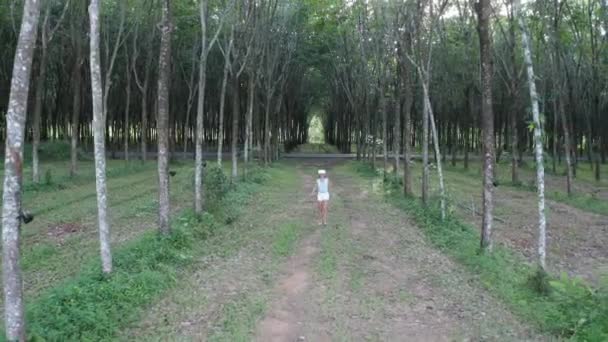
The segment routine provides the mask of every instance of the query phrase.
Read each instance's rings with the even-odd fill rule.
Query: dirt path
[[[349,172],[339,164],[320,164],[310,161],[305,164],[281,166],[283,176],[289,175],[290,179],[279,181],[258,197],[235,224],[204,245],[211,250],[189,270],[176,288],[143,312],[140,318],[121,334],[122,340],[163,341],[247,341],[273,342],[312,341],[508,341],[543,340],[521,323],[501,304],[482,289],[475,277],[431,247],[417,227],[407,220],[405,213],[384,202],[373,190],[374,186]],[[314,170],[320,166],[330,169],[332,192],[330,224],[326,227],[316,226],[312,217],[314,203],[307,195],[312,187]]]
[[[542,339],[520,322],[501,304],[478,286],[474,277],[431,247],[416,227],[406,219],[404,213],[385,203],[374,193],[372,184],[362,184],[363,180],[344,172],[338,167],[330,171],[333,193],[330,224],[304,240],[295,254],[283,267],[282,275],[271,292],[272,305],[256,328],[256,341],[387,341],[518,340],[537,340]]]

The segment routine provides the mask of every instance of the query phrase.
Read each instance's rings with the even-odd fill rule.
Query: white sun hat
[[[318,169],[318,174],[321,175],[325,175],[326,173],[326,171],[322,169],[320,169],[319,171]]]

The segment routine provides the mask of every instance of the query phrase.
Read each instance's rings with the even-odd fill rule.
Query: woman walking
[[[319,214],[319,225],[327,225],[328,208],[328,204],[330,196],[329,191],[329,181],[325,170],[319,170],[318,173],[319,177],[316,181],[315,187],[311,195],[317,194],[317,203]]]

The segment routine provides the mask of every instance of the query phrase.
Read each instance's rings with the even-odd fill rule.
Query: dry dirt
[[[403,212],[383,202],[380,197],[374,194],[370,186],[358,186],[361,181],[340,173],[337,167],[336,172],[330,170],[332,201],[330,224],[305,239],[296,253],[284,266],[283,275],[272,292],[270,309],[256,329],[256,341],[442,341],[463,340],[468,341],[543,340],[540,336],[520,322],[501,304],[480,287],[470,274],[431,247],[414,224],[405,217]],[[320,265],[331,255],[336,267],[324,273]]]

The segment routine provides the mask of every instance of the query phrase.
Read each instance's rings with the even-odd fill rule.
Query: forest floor
[[[68,175],[68,162],[52,162],[42,164],[42,170],[52,170],[52,175],[47,181],[43,175],[42,184],[34,187],[29,181],[30,171],[26,170],[25,192],[22,201],[25,209],[30,211],[36,216],[32,222],[22,227],[22,265],[25,295],[28,301],[33,300],[44,290],[50,288],[63,280],[78,274],[89,265],[89,261],[98,257],[99,249],[97,222],[97,204],[93,162],[80,162],[78,176],[71,179]],[[112,231],[112,244],[117,247],[140,236],[147,230],[154,229],[157,221],[157,170],[156,163],[151,161],[142,166],[138,161],[127,165],[124,161],[109,161],[108,166],[107,188],[110,223]],[[171,167],[178,173],[171,181],[171,190],[172,212],[178,212],[184,209],[191,200],[191,182],[192,176],[190,168],[178,164]]]
[[[178,283],[135,316],[124,320],[119,337],[124,340],[300,341],[402,340],[404,335],[410,340],[543,340],[534,328],[513,315],[504,303],[488,292],[476,275],[437,249],[404,211],[384,200],[380,184],[356,173],[351,162],[343,159],[308,159],[279,162],[272,172],[274,177],[222,234],[203,241],[205,252],[193,265],[179,271]],[[91,161],[79,163],[79,176],[69,177],[66,162],[43,163],[43,184],[32,186],[27,168],[23,206],[35,214],[35,221],[23,227],[22,259],[23,275],[27,303],[35,301],[41,293],[79,274],[98,257],[98,247],[95,184]],[[574,184],[576,195],[569,199],[565,194],[565,181],[562,175],[547,173],[548,215],[548,262],[550,273],[566,272],[596,283],[602,274],[608,274],[608,210],[608,180],[595,182],[589,170],[583,165]],[[113,245],[118,247],[141,236],[156,227],[157,187],[156,163],[110,161],[108,165],[108,189]],[[533,261],[535,257],[536,223],[536,195],[531,183],[535,172],[525,167],[519,169],[523,185],[510,185],[507,165],[500,164],[498,173],[500,185],[496,188],[495,235],[497,241]],[[468,171],[459,166],[446,166],[446,181],[451,207],[462,221],[479,226],[481,206],[480,166],[472,162]],[[320,167],[329,169],[332,186],[330,225],[323,228],[316,224],[314,199],[310,195],[316,171]],[[191,164],[177,163],[170,166],[177,174],[171,180],[172,211],[178,214],[192,205],[192,173]],[[414,189],[417,194],[420,188],[420,163],[414,163]],[[436,174],[432,170],[432,195],[437,196]]]
[[[142,311],[139,321],[133,323],[120,334],[123,340],[300,341],[424,340],[429,341],[473,340],[543,340],[532,328],[521,322],[500,302],[486,291],[471,273],[434,248],[403,211],[384,201],[373,183],[356,174],[347,163],[306,161],[282,164],[287,171],[281,179],[274,180],[253,202],[234,225],[234,238],[208,242],[212,252],[196,262],[191,271],[184,273],[179,285],[154,304]],[[314,183],[315,170],[319,167],[328,168],[332,184],[331,215],[328,226],[317,226],[314,214],[314,201],[309,195]]]
[[[547,216],[547,260],[550,271],[554,274],[565,272],[571,276],[577,276],[596,284],[602,277],[608,275],[608,222],[608,182],[605,177],[600,183],[593,180],[587,164],[580,165],[578,178],[573,182],[574,196],[567,198],[565,176],[548,172],[546,176]],[[538,204],[535,187],[529,185],[535,180],[535,171],[522,167],[519,172],[522,185],[513,186],[510,179],[509,165],[501,164],[498,168],[499,186],[495,188],[494,233],[498,242],[504,244],[523,255],[532,263],[536,258],[536,248],[538,217]],[[446,166],[445,176],[448,196],[454,210],[460,219],[477,227],[481,226],[482,194],[480,189],[481,175],[481,166],[477,163],[472,163],[468,170],[464,170],[461,163],[456,166]],[[419,196],[421,185],[421,163],[414,163],[414,193]],[[431,190],[434,195],[438,195],[437,173],[431,170]]]

